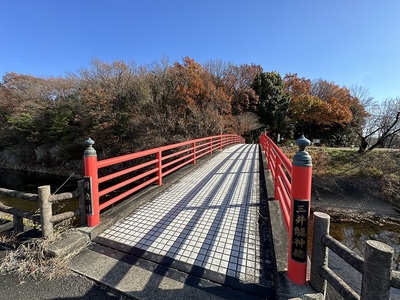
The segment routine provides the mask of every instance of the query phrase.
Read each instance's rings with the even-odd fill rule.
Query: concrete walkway
[[[234,145],[215,156],[128,217],[111,227],[95,239],[95,244],[82,252],[70,265],[72,269],[82,274],[90,272],[97,275],[95,280],[102,282],[111,278],[110,286],[118,287],[131,296],[144,299],[158,299],[154,291],[164,290],[159,299],[175,298],[184,299],[190,295],[190,299],[216,297],[242,299],[275,299],[273,253],[270,233],[259,225],[261,201],[266,201],[261,192],[258,145]],[[104,253],[100,263],[92,265],[87,264],[96,253]],[[141,282],[131,280],[141,275]],[[196,292],[188,291],[194,287]],[[183,293],[177,297],[176,292]],[[185,290],[181,287],[185,283]]]

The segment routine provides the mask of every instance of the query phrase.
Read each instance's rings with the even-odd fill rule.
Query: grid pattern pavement
[[[115,242],[163,257],[169,258],[193,266],[235,278],[246,282],[259,283],[262,272],[260,253],[260,238],[258,225],[260,196],[259,171],[259,154],[258,145],[235,145],[223,151],[179,181],[153,200],[139,209],[127,218],[119,222],[101,234],[99,238]]]

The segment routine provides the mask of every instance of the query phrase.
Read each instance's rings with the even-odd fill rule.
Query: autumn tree
[[[312,137],[334,140],[333,136],[350,136],[347,128],[358,128],[352,132],[365,133],[365,119],[366,113],[360,91],[349,93],[348,89],[323,80],[311,81],[293,74],[287,74],[283,80],[277,72],[263,72],[261,66],[252,64],[236,65],[219,61],[212,61],[202,65],[188,56],[177,62],[171,63],[166,59],[147,65],[138,66],[134,62],[126,63],[121,61],[107,62],[93,60],[90,65],[66,77],[44,78],[7,72],[0,83],[0,151],[5,150],[14,153],[26,162],[34,162],[47,165],[81,159],[83,142],[89,136],[95,140],[97,153],[101,157],[109,157],[200,137],[222,133],[255,134],[260,127],[267,127],[274,134],[289,135],[292,124],[296,133],[305,133]],[[397,134],[386,138],[384,143],[395,144]],[[388,136],[382,128],[382,137]],[[379,136],[378,130],[371,137]]]
[[[2,129],[0,143],[3,147],[18,153],[19,159],[42,163],[47,165],[57,163],[61,160],[67,160],[71,158],[71,148],[77,145],[77,136],[80,136],[81,129],[76,112],[79,106],[73,104],[77,91],[72,80],[65,78],[43,78],[13,73],[8,73],[3,77],[3,81],[0,85],[0,105]]]
[[[262,66],[251,64],[253,65],[244,64],[237,66],[230,63],[225,70],[223,74],[223,84],[225,87],[227,93],[231,98],[232,114],[236,115],[247,112],[251,112],[255,113],[257,110],[258,100],[259,100],[257,95],[252,87],[253,83],[255,79],[258,74],[262,73]]]
[[[41,110],[45,108],[50,99],[47,91],[46,80],[27,75],[22,75],[14,73],[6,73],[0,86],[1,94],[1,107],[3,119],[3,122],[8,123],[11,137],[16,142],[28,138],[35,139],[36,131],[34,124],[34,120]]]
[[[169,62],[165,57],[160,63],[154,63],[148,67],[146,78],[146,81],[149,87],[151,97],[149,102],[144,107],[142,115],[147,116],[142,121],[142,127],[146,134],[147,135],[152,137],[153,141],[161,145],[168,143],[168,141],[176,141],[170,137],[188,134],[182,123],[180,105],[176,102],[174,97],[178,81],[178,77]]]
[[[311,87],[312,85],[311,80],[304,78],[300,78],[295,74],[287,74],[283,79],[286,91],[290,94],[291,98],[290,104],[288,110],[288,115],[293,128],[297,133],[305,133],[308,128],[319,121],[318,112],[320,105],[321,100],[311,94]]]
[[[235,65],[231,63],[225,63],[221,61],[210,61],[205,64],[205,68],[212,76],[214,83],[218,86],[222,87],[227,95],[230,99],[231,107],[231,115],[223,117],[224,127],[226,132],[230,132],[243,134],[247,132],[252,131],[261,127],[258,116],[256,113],[259,98],[252,87],[254,80],[258,74],[262,73],[262,68],[260,65],[250,64]]]
[[[146,79],[146,73],[134,63],[129,64],[119,61],[108,63],[97,60],[93,60],[89,68],[79,70],[73,77],[76,82],[79,89],[79,97],[84,113],[83,125],[87,135],[98,141],[98,150],[104,151],[104,156],[115,155],[127,151],[132,151],[136,139],[141,136],[141,121],[143,117],[141,109],[151,100],[151,92]],[[113,147],[117,142],[119,145],[119,149]],[[110,153],[110,149],[115,149]]]
[[[215,84],[212,75],[199,64],[190,58],[185,57],[182,64],[177,62],[173,66],[172,70],[177,78],[177,85],[173,98],[178,104],[177,108],[181,111],[181,118],[189,127],[192,134],[197,137],[220,133],[224,130],[223,125],[223,117],[230,114],[231,110],[230,97],[227,95],[223,86]]]
[[[75,93],[75,90],[72,81],[64,78],[49,78],[47,79],[34,77],[29,75],[22,75],[14,73],[8,73],[3,77],[3,81],[0,85],[2,113],[4,117],[3,121],[6,120],[13,130],[23,138],[27,138],[33,141],[39,141],[45,138],[45,132],[41,133],[37,126],[41,124],[45,121],[48,122],[49,120],[42,116],[42,112],[49,108],[56,109],[57,105]],[[48,129],[46,126],[44,129]]]
[[[328,82],[325,80],[320,79],[313,82],[311,90],[312,95],[322,100],[321,105],[320,118],[321,124],[334,125],[345,125],[350,123],[352,119],[352,114],[350,109],[352,98],[350,92],[347,88],[338,86],[332,82]]]
[[[232,131],[236,133],[237,134],[244,136],[249,133],[255,130],[262,128],[263,126],[262,124],[258,122],[258,117],[255,113],[247,112],[246,113],[242,113],[237,115],[233,115],[229,118],[231,118],[230,125],[232,127]]]
[[[355,138],[354,133],[354,129],[360,127],[366,115],[366,112],[363,105],[357,98],[352,95],[349,89],[321,79],[313,81],[305,78],[300,78],[295,74],[287,74],[284,79],[286,91],[291,94],[291,102],[289,108],[289,114],[291,121],[294,126],[296,131],[305,133],[311,138],[322,138],[334,145],[341,145],[354,143]]]
[[[358,98],[353,96],[348,88],[339,86],[333,83],[321,79],[314,82],[312,88],[312,93],[320,98],[323,102],[327,112],[323,117],[327,122],[325,122],[326,128],[330,133],[331,138],[330,139],[332,145],[341,145],[356,144],[356,138],[353,133],[355,129],[360,127],[367,115],[365,107]]]

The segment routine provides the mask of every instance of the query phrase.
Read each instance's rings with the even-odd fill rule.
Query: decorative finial
[[[304,150],[306,149],[305,148],[311,144],[310,140],[309,140],[302,135],[299,139],[296,140],[296,143],[298,147],[299,145],[299,149],[296,153],[293,158],[293,165],[298,166],[308,167],[312,166],[312,159],[308,152]]]
[[[304,151],[306,146],[309,146],[311,144],[310,140],[309,140],[302,135],[299,139],[296,140],[296,144],[299,146],[299,150],[302,151]]]
[[[90,149],[94,143],[95,144],[94,140],[93,140],[89,137],[85,142],[86,146],[87,145]]]
[[[89,137],[85,142],[85,143],[87,147],[84,152],[84,156],[96,156],[97,154],[96,155],[96,150],[91,146],[96,143],[93,141],[95,140],[93,140]]]

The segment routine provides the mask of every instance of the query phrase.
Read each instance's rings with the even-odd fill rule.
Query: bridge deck
[[[260,180],[259,145],[235,145],[219,153],[172,186],[152,201],[104,232],[96,239],[97,243],[185,272],[266,298],[273,298],[273,258],[269,227],[264,221],[268,213],[262,204],[266,201]]]

